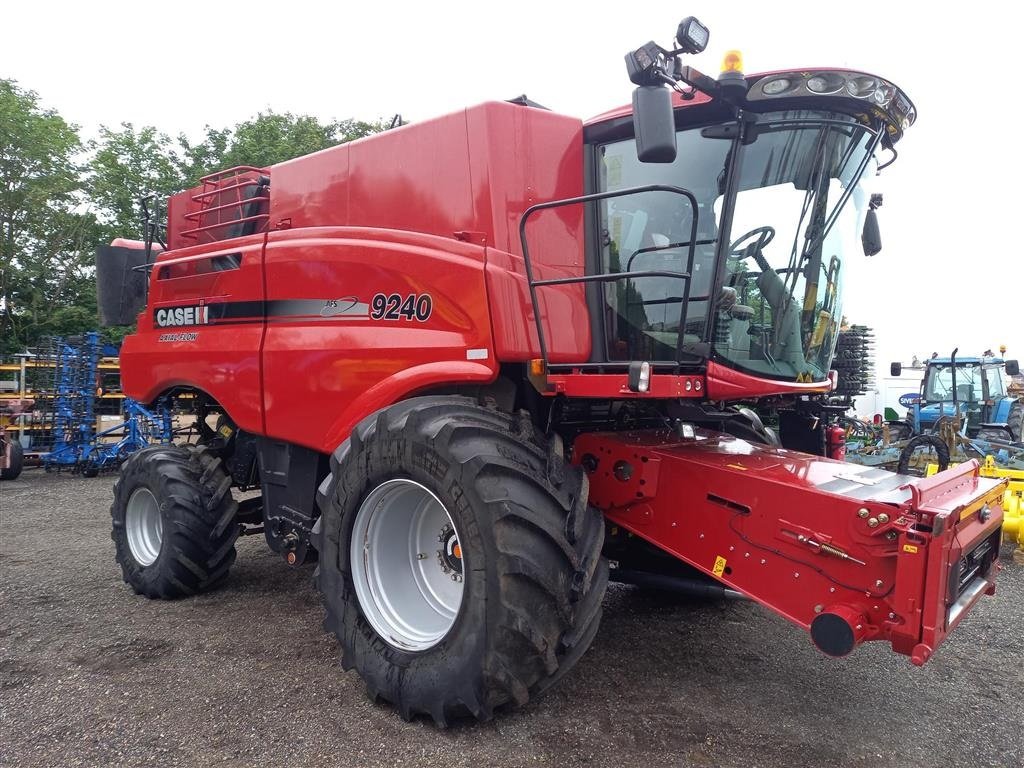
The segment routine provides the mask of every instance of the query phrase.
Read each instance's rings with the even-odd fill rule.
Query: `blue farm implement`
[[[52,407],[51,421],[52,449],[39,457],[46,471],[61,470],[81,471],[85,476],[96,476],[102,469],[115,468],[133,452],[154,443],[170,443],[173,435],[170,406],[166,401],[158,401],[150,409],[129,398],[123,400],[121,423],[101,431],[96,429],[96,400],[101,388],[97,373],[101,347],[97,332],[90,332],[76,339],[53,338],[45,355],[53,362]]]

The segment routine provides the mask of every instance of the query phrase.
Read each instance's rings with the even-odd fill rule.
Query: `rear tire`
[[[20,443],[16,440],[9,443],[10,450],[8,466],[0,471],[0,480],[14,480],[22,473],[24,459],[23,449]]]
[[[113,540],[124,580],[139,594],[152,598],[174,599],[210,590],[224,580],[236,556],[234,544],[240,530],[236,522],[237,505],[230,492],[231,481],[218,459],[203,448],[161,445],[137,451],[124,464],[114,490],[114,501],[111,508]]]
[[[907,423],[899,422],[889,422],[890,443],[899,442],[910,438],[913,434],[913,427]]]
[[[517,418],[460,397],[423,397],[401,402],[362,421],[331,458],[332,474],[320,485],[319,562],[315,578],[326,608],[325,628],[338,636],[344,669],[355,669],[364,680],[371,698],[391,702],[405,720],[428,714],[440,727],[467,715],[486,721],[498,707],[520,707],[556,681],[583,655],[597,631],[609,571],[601,553],[604,535],[603,515],[587,505],[588,485],[583,471],[565,463],[557,441],[549,448],[528,419]],[[376,511],[402,483],[409,489],[422,488],[433,498],[414,490],[426,504],[440,503],[459,539],[462,581],[457,611],[445,627],[422,644],[411,642],[399,628],[386,638],[373,627],[382,625],[379,606],[360,603],[374,588],[354,579],[365,579],[370,566],[353,562],[353,551],[369,564],[384,558],[364,521],[367,499]],[[409,589],[414,590],[417,570],[437,562],[434,551],[408,558],[409,543],[394,548],[396,561],[410,572]],[[364,541],[352,548],[350,539],[356,522]],[[394,589],[382,578],[376,587]]]
[[[935,452],[939,471],[943,471],[949,467],[950,459],[949,448],[943,440],[933,435],[920,435],[913,438],[905,445],[900,454],[897,470],[897,474],[911,474],[910,465],[913,455],[917,449],[924,447],[932,448]]]
[[[1024,441],[1024,401],[1019,400],[1011,406],[1007,421],[1007,426],[1010,432],[1013,442],[1020,442]]]

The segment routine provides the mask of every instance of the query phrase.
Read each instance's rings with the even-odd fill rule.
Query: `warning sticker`
[[[717,577],[721,577],[725,570],[727,562],[726,558],[721,556],[717,556],[713,568],[713,575]]]
[[[613,189],[622,185],[622,159],[619,155],[605,158],[606,166],[606,175],[607,185],[609,189]]]
[[[903,544],[903,552],[914,554],[918,552],[918,547],[914,545],[908,544]]]

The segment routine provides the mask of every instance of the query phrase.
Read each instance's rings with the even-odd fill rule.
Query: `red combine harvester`
[[[238,535],[261,532],[292,567],[314,559],[328,627],[342,643],[342,661],[404,716],[489,718],[498,707],[523,705],[577,662],[596,634],[608,577],[641,585],[742,593],[807,631],[823,653],[841,657],[866,640],[884,640],[922,665],[984,594],[994,594],[1004,481],[981,478],[973,461],[924,480],[843,464],[825,400],[839,321],[843,270],[859,249],[871,254],[880,248],[871,185],[880,164],[916,117],[908,97],[884,78],[846,69],[793,70],[745,77],[734,54],[716,79],[681,64],[681,55],[703,51],[709,32],[691,17],[680,25],[673,51],[649,43],[625,57],[636,88],[632,108],[618,108],[585,124],[522,99],[484,104],[266,168],[233,168],[169,199],[165,250],[123,242],[102,256],[101,273],[116,263],[103,309],[111,320],[134,319],[132,276],[148,276],[148,300],[121,352],[124,391],[145,403],[187,394],[198,418],[200,445],[146,448],[123,465],[112,508],[114,540],[126,583],[147,597],[172,598],[199,593],[225,579]],[[773,430],[740,403],[752,401],[778,418]],[[262,489],[259,499],[235,503],[230,488]]]

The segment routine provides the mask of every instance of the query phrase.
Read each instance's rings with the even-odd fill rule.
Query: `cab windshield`
[[[955,398],[960,402],[977,402],[987,399],[1004,397],[1006,393],[1005,386],[1002,380],[1000,368],[967,363],[956,365]],[[929,402],[953,402],[954,396],[953,365],[930,364],[927,369],[924,387],[924,401]]]
[[[688,304],[683,308],[684,278],[638,277],[609,284],[605,289],[608,359],[674,360],[697,342],[709,341],[714,356],[730,366],[763,377],[790,380],[822,381],[829,370],[841,314],[842,264],[857,251],[870,196],[867,185],[874,175],[875,133],[846,115],[815,111],[793,111],[761,115],[745,146],[715,136],[715,128],[679,131],[677,160],[670,164],[644,164],[637,162],[633,140],[600,146],[602,192],[656,183],[685,188],[696,196],[697,209],[684,197],[664,192],[645,192],[604,201],[601,213],[603,267],[607,272],[686,271],[694,214],[698,220]],[[721,232],[730,166],[739,163],[730,233]],[[724,266],[715,270],[719,240],[729,236]]]

